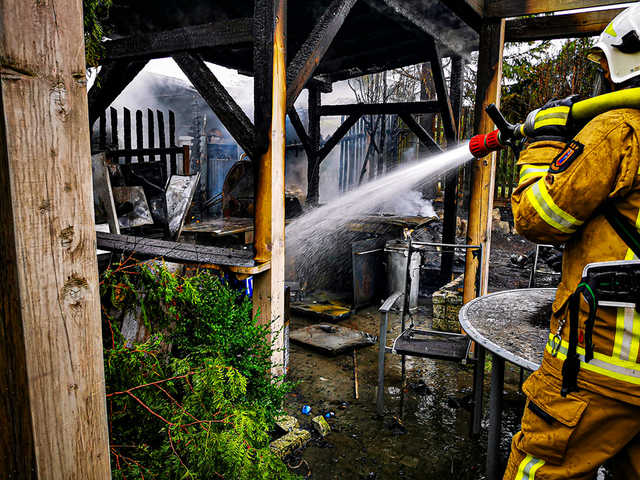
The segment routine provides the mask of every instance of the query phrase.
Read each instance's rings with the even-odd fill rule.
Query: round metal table
[[[484,374],[485,349],[492,353],[492,373],[489,406],[489,429],[487,453],[487,475],[489,479],[499,478],[499,446],[501,431],[502,403],[505,360],[531,371],[536,370],[540,365],[549,333],[549,320],[556,289],[550,288],[533,288],[502,291],[486,295],[475,299],[464,305],[459,314],[459,318],[462,329],[476,342],[476,363],[474,375],[474,409],[472,433],[479,434],[482,415],[482,389]]]

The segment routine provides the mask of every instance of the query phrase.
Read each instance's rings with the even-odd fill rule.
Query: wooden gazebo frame
[[[89,125],[151,58],[172,56],[255,164],[258,182],[255,222],[255,262],[261,266],[255,278],[255,306],[279,333],[284,311],[284,127],[287,111],[308,154],[310,202],[316,201],[319,163],[360,115],[367,113],[398,113],[424,144],[435,149],[436,144],[411,114],[436,113],[442,115],[447,141],[455,143],[460,105],[460,74],[447,92],[440,60],[443,55],[463,58],[477,43],[480,53],[476,107],[476,131],[488,132],[494,127],[482,110],[489,103],[499,103],[503,42],[599,34],[619,9],[507,20],[513,17],[620,3],[609,0],[442,0],[438,7],[454,20],[446,27],[468,33],[469,45],[449,44],[434,35],[434,19],[408,0],[316,0],[286,4],[288,0],[255,0],[245,9],[244,2],[221,0],[218,4],[229,7],[224,17],[180,27],[160,22],[143,34],[133,34],[122,27],[119,38],[110,43],[97,88],[92,89],[87,100],[81,0],[24,1],[0,0],[0,255],[3,266],[0,281],[0,478],[53,478],[104,479],[110,477],[90,161]],[[320,93],[331,88],[331,81],[426,61],[431,62],[438,99],[414,104],[321,106]],[[473,162],[473,185],[467,243],[485,245],[482,263],[467,257],[465,301],[474,296],[473,282],[479,270],[482,294],[487,284],[495,162],[493,157]],[[251,122],[203,62],[212,61],[249,73],[254,77],[255,115]],[[319,133],[320,115],[346,114],[348,119],[321,149]],[[448,181],[446,190],[444,242],[452,240],[455,227],[455,181]],[[307,132],[292,105],[303,88],[309,89],[310,126]],[[137,2],[151,16],[161,15],[161,3]],[[300,13],[300,5],[313,6],[315,15]],[[136,18],[125,11],[121,26]],[[443,262],[445,277],[450,269],[451,257]]]

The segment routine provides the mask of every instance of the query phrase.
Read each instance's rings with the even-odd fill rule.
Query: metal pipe
[[[381,416],[384,414],[384,377],[385,355],[387,351],[386,343],[387,339],[388,319],[388,315],[390,310],[402,294],[402,291],[396,291],[389,297],[387,299],[380,308],[379,312],[383,314],[380,325],[379,332],[378,370],[378,388],[376,404],[377,413]]]
[[[485,353],[485,349],[477,343],[476,346],[476,361],[474,366],[473,389],[473,408],[471,420],[471,436],[476,437],[480,435],[483,410],[483,393],[484,375]]]
[[[503,358],[496,354],[492,354],[492,362],[491,385],[489,405],[489,426],[488,439],[487,462],[487,478],[494,479],[500,478],[500,462],[499,456],[500,450],[501,424],[503,404],[504,373],[505,367],[505,362]]]

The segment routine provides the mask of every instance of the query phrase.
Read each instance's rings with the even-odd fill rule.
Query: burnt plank
[[[476,31],[479,32],[482,21],[484,6],[484,0],[439,0],[448,8]]]
[[[116,253],[130,254],[139,259],[160,259],[180,263],[214,264],[219,265],[251,267],[256,265],[252,258],[253,253],[250,251],[190,244],[126,235],[121,235],[104,232],[96,232],[97,248]]]
[[[457,169],[446,175],[445,180],[443,225],[442,239],[442,243],[455,243],[457,220],[457,208],[458,188],[459,180],[458,171]],[[451,57],[450,95],[449,96],[451,100],[450,107],[453,117],[453,121],[456,126],[459,125],[462,106],[462,99],[464,87],[464,60],[459,57]],[[442,251],[441,264],[440,281],[443,285],[450,281],[453,270],[454,256],[454,251],[445,247]],[[451,139],[447,138],[448,145],[459,138],[457,128],[455,137]]]
[[[111,148],[116,150],[119,148],[118,129],[118,119],[117,110],[111,106],[110,111],[111,137]]]
[[[557,11],[570,10],[584,8],[606,6],[620,3],[620,0],[538,0],[534,1],[528,0],[493,0],[488,2],[485,11],[485,17],[503,18],[518,17],[528,15],[532,15]]]
[[[334,0],[320,18],[309,35],[292,60],[287,69],[287,108],[291,108],[307,82],[312,76],[318,65],[321,61],[357,0]]]
[[[207,103],[212,109],[232,136],[241,147],[252,159],[255,155],[254,128],[251,121],[199,56],[189,53],[183,53],[172,56],[175,61]]]
[[[275,6],[273,0],[254,0],[254,33],[253,56],[254,90],[254,109],[255,129],[254,142],[255,140],[254,152],[256,156],[255,161],[268,150],[272,120],[273,67],[273,48],[275,28],[273,14]]]
[[[155,134],[154,115],[152,109],[147,109],[147,118],[148,126],[147,124],[148,146],[148,150],[153,150],[155,146]],[[148,157],[148,161],[155,161],[155,154],[150,153]]]
[[[99,149],[103,152],[106,148],[106,115],[104,111],[101,111],[99,118]]]
[[[316,205],[319,200],[320,164],[321,163],[320,152],[320,143],[321,139],[319,110],[321,106],[321,95],[319,89],[311,87],[308,92],[308,118],[309,128],[310,150],[307,154],[307,196],[306,200],[308,205]]]
[[[513,19],[506,22],[505,42],[523,42],[573,37],[585,37],[597,35],[604,30],[614,17],[624,10],[619,8],[604,10],[558,15]]]
[[[132,144],[131,139],[131,114],[130,110],[125,107],[123,110],[123,118],[124,140],[124,149],[127,150],[131,149]],[[131,163],[131,156],[127,154],[124,158],[125,163]]]
[[[144,148],[143,130],[143,114],[141,110],[136,110],[136,149],[140,150]],[[137,158],[138,163],[144,162],[144,157],[140,152]]]
[[[239,18],[235,19],[226,19],[219,22],[190,26],[158,32],[140,34],[105,42],[105,58],[109,60],[130,59],[138,57],[150,59],[155,58],[162,58],[178,52],[243,44],[250,44],[253,39],[253,20],[249,18]]]
[[[169,119],[169,145],[172,147],[176,146],[175,124],[175,113],[170,110],[168,115]],[[177,161],[176,154],[171,152],[170,156],[170,160],[172,168],[177,168]],[[184,170],[182,174],[187,174]],[[200,141],[196,137],[196,141]]]
[[[360,118],[360,114],[355,114],[349,116],[344,123],[340,125],[336,131],[325,143],[318,153],[319,163],[326,158],[331,151],[350,129],[357,123]]]
[[[310,139],[300,118],[295,107],[291,107],[288,111],[288,115],[290,119],[291,123],[295,130],[302,144],[307,155],[313,152],[313,148]]]
[[[108,157],[113,158],[124,156],[130,156],[134,155],[143,156],[147,155],[151,156],[171,154],[183,154],[185,148],[177,146],[172,147],[168,147],[160,148],[156,147],[152,148],[130,149],[119,149],[106,152]]]
[[[144,67],[148,61],[140,60],[131,61],[119,60],[105,63],[101,68],[92,87],[88,93],[89,125],[92,126],[103,111],[106,110],[122,91]]]
[[[320,116],[363,115],[377,115],[435,113],[440,111],[440,103],[437,101],[427,101],[425,102],[378,103],[364,104],[365,103],[340,105],[325,105],[320,107]]]
[[[437,101],[440,107],[440,113],[443,121],[443,125],[448,144],[455,142],[457,136],[456,121],[454,117],[452,108],[448,94],[439,52],[438,48],[434,40],[430,40],[430,59],[431,69],[437,96]]]
[[[440,153],[442,150],[435,140],[431,137],[427,131],[415,120],[411,114],[402,113],[398,115],[401,116],[400,117],[406,125],[427,148],[433,153]]]
[[[157,118],[158,132],[159,148],[163,151],[166,147],[165,130],[164,119],[164,115],[162,111],[158,110],[156,112]],[[167,157],[164,151],[160,155],[160,160],[166,171],[167,169]],[[168,174],[167,178],[170,178],[171,175],[177,173],[173,165],[169,165]]]
[[[442,42],[447,49],[456,54],[463,56],[467,56],[464,45],[454,36],[440,35],[442,26],[435,20],[424,15],[419,9],[417,4],[420,3],[406,0],[363,0],[372,8],[402,27],[413,35],[426,39],[435,37]]]

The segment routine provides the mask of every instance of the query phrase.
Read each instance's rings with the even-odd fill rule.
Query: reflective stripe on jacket
[[[521,167],[520,183],[512,196],[512,203],[515,225],[520,234],[536,243],[565,243],[562,276],[554,303],[550,332],[555,333],[560,319],[566,316],[568,298],[575,290],[581,278],[584,267],[587,263],[635,258],[634,254],[613,230],[597,209],[606,201],[612,200],[623,215],[640,229],[640,110],[620,109],[610,111],[595,118],[579,132],[573,145],[581,153],[573,154],[562,142],[548,141],[535,142],[522,152],[518,163]],[[578,385],[607,395],[640,404],[640,315],[630,310],[599,307],[593,335],[595,357],[588,365],[582,360]],[[547,347],[542,368],[560,377],[564,352],[562,348],[568,340],[569,326],[567,321],[562,332],[563,342],[555,356],[551,356],[552,346]],[[580,313],[580,329],[583,329],[588,307],[583,301]],[[563,159],[569,159],[561,167],[557,166]],[[584,353],[583,342],[578,349]]]

